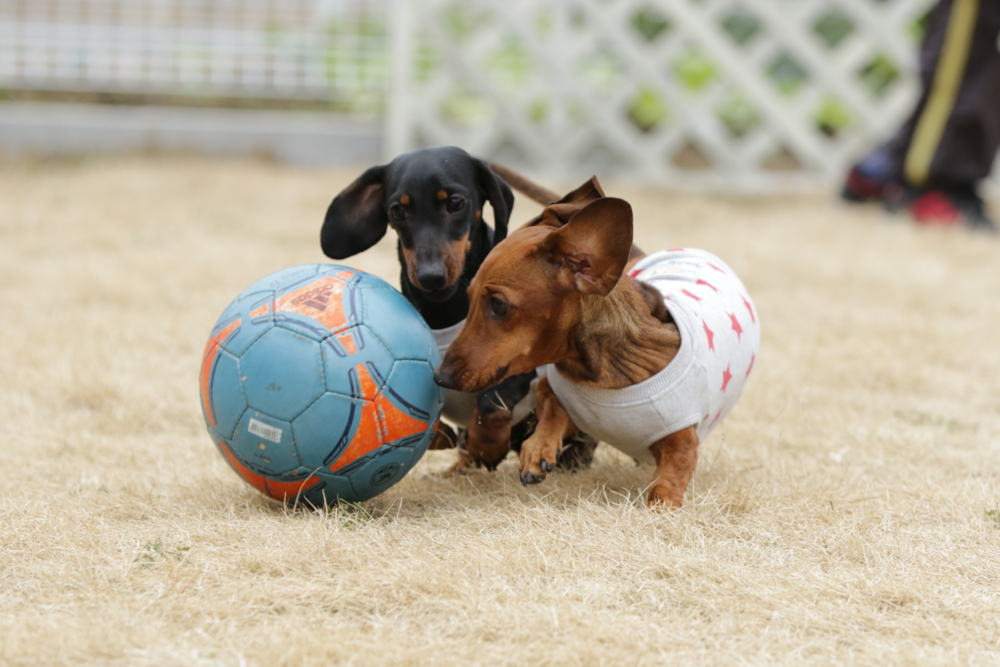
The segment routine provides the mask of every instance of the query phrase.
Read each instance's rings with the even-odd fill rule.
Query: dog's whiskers
[[[495,403],[493,401],[493,407],[497,407],[510,412],[510,408],[508,407],[502,396],[498,394],[494,394]]]

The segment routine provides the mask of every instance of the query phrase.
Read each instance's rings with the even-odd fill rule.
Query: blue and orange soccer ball
[[[234,299],[219,318],[206,345],[200,375],[202,408],[210,435],[224,458],[243,479],[267,496],[286,501],[303,500],[318,507],[341,500],[359,502],[377,495],[402,478],[426,450],[434,433],[443,403],[443,392],[433,381],[433,373],[441,358],[427,324],[399,292],[377,277],[347,267],[325,264],[290,267],[259,280]]]

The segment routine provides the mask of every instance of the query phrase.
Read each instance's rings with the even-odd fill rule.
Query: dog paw
[[[647,497],[647,508],[656,511],[665,511],[676,510],[681,507],[683,499],[683,494],[678,495],[676,489],[663,485],[654,485],[649,491]]]
[[[543,475],[539,477],[535,476],[532,472],[528,472],[520,475],[522,485],[527,486],[530,484],[536,484],[542,482],[546,476]]]
[[[444,422],[440,422],[434,435],[428,447],[429,450],[439,450],[452,449],[458,447],[458,437],[453,428]]]
[[[592,464],[596,448],[598,443],[596,439],[580,431],[563,440],[563,446],[559,453],[557,470],[561,470],[573,473],[590,468]]]
[[[539,483],[546,478],[547,473],[555,469],[560,451],[561,441],[557,440],[553,442],[545,442],[533,437],[524,442],[520,456],[520,478],[524,485]]]
[[[489,414],[474,413],[475,420],[469,426],[466,432],[465,447],[476,462],[477,466],[481,465],[491,472],[496,470],[499,464],[503,462],[510,450],[511,413],[507,411],[496,410]]]
[[[477,466],[472,458],[465,451],[459,451],[458,459],[448,468],[439,474],[444,477],[448,477],[458,475],[463,475],[472,473]]]

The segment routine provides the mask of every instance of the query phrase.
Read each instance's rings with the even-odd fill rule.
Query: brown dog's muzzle
[[[469,373],[467,367],[457,368],[455,363],[447,356],[434,374],[434,381],[441,387],[458,391],[476,393],[484,391],[497,385],[509,376],[509,366],[503,366],[495,370],[491,375],[484,377]]]

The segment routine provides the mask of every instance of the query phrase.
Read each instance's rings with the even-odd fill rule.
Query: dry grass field
[[[357,172],[306,172],[265,163],[152,157],[0,166],[0,664],[7,665],[628,665],[998,665],[1000,652],[1000,241],[959,231],[921,229],[873,210],[840,207],[828,196],[756,200],[644,192],[606,182],[607,192],[631,200],[637,215],[637,242],[646,250],[683,245],[707,248],[742,274],[764,322],[761,356],[740,405],[706,443],[683,510],[650,514],[641,501],[651,473],[602,445],[593,469],[526,489],[518,483],[512,458],[493,474],[442,475],[455,453],[431,452],[404,481],[359,509],[290,510],[266,501],[228,469],[204,431],[196,382],[204,339],[222,308],[250,281],[284,266],[322,261],[317,235],[327,203]],[[388,238],[351,264],[396,282],[395,238]],[[523,221],[538,209],[520,200],[513,218]]]

